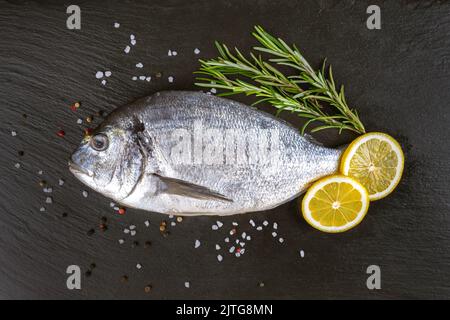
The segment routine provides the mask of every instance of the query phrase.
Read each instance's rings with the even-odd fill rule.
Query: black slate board
[[[113,1],[80,1],[83,28],[75,31],[66,29],[66,1],[0,1],[0,94],[2,155],[0,159],[0,298],[135,298],[139,299],[316,298],[450,298],[450,252],[448,107],[450,72],[450,4],[445,1],[378,1],[382,11],[382,30],[366,29],[366,9],[373,1]],[[322,58],[327,57],[333,65],[337,81],[345,84],[349,103],[357,108],[369,131],[385,131],[399,139],[406,153],[404,178],[393,195],[371,205],[369,214],[358,228],[340,235],[329,235],[315,231],[301,219],[295,200],[272,211],[220,219],[226,226],[215,233],[210,227],[217,219],[207,217],[189,218],[171,229],[169,237],[162,237],[158,229],[163,216],[131,210],[121,217],[109,207],[109,200],[91,190],[86,200],[81,193],[85,188],[67,170],[66,159],[81,139],[82,131],[76,120],[102,110],[109,111],[136,98],[165,89],[194,89],[192,72],[198,67],[197,59],[216,56],[212,41],[217,39],[246,50],[256,43],[249,34],[254,24],[262,24],[270,31],[299,46],[314,65],[318,66]],[[245,254],[239,259],[226,254],[223,263],[217,263],[214,243],[221,243],[233,220],[239,222],[240,232],[252,229],[247,221],[277,221],[285,241],[282,245],[272,238],[270,229],[260,233],[253,232]],[[66,289],[66,267],[74,263],[86,272],[92,262],[97,264],[91,275],[82,277],[82,291]],[[383,289],[371,291],[366,288],[366,268],[373,264],[381,266]],[[118,244],[123,228],[131,224],[137,224],[139,247],[131,248],[129,237],[124,245]],[[329,146],[350,142],[353,136],[327,132],[315,136]],[[53,186],[53,205],[44,205],[46,196],[38,184],[42,178]],[[150,83],[130,80],[137,73],[136,62],[144,62],[143,72],[154,77]],[[105,87],[95,77],[96,70],[109,70],[114,73]],[[128,44],[130,34],[136,34],[137,44],[127,56],[122,50]],[[102,233],[98,227],[102,215],[108,218],[108,230]],[[68,108],[74,101],[82,101],[82,108],[75,113]],[[167,57],[168,49],[177,50],[177,57]],[[61,128],[67,132],[63,139],[55,134]],[[150,294],[143,292],[148,283],[154,288]],[[289,121],[299,125],[298,118],[286,116]],[[202,241],[200,248],[194,249],[195,238]],[[143,242],[152,241],[152,248],[144,249]],[[58,187],[58,178],[66,180],[64,186]],[[93,236],[86,235],[92,227],[97,231]],[[118,30],[112,26],[116,20],[122,25]],[[176,78],[172,84],[167,81],[169,74]],[[194,47],[202,50],[198,56],[193,53]],[[128,275],[128,282],[121,282],[122,275]],[[160,80],[153,76],[158,72],[163,73]],[[298,251],[302,249],[305,253],[303,260]],[[147,218],[152,226],[145,228]],[[47,211],[38,211],[43,204]],[[137,262],[144,267],[136,270]],[[183,284],[190,281],[190,289]]]

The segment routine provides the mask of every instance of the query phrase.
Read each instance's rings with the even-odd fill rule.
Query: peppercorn
[[[75,102],[71,107],[72,112],[73,111],[76,111],[81,105],[79,102]]]
[[[146,285],[144,289],[145,293],[147,293],[151,292],[152,288],[152,286],[150,285]]]

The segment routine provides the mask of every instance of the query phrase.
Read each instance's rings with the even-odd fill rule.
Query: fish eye
[[[97,134],[91,138],[90,145],[94,150],[99,151],[103,151],[107,149],[108,147],[108,137],[104,134]]]

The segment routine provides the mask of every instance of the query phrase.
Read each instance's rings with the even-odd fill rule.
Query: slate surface
[[[82,28],[78,31],[66,30],[66,1],[0,1],[0,135],[2,150],[0,161],[0,298],[83,298],[192,299],[261,298],[450,298],[450,251],[448,106],[450,73],[450,4],[445,1],[376,1],[382,9],[382,30],[366,29],[366,7],[374,1],[113,1],[79,1],[82,14]],[[272,211],[221,219],[226,225],[217,232],[210,229],[216,219],[206,217],[190,218],[171,228],[169,237],[162,237],[158,229],[163,216],[131,210],[121,217],[109,207],[110,200],[90,190],[87,199],[82,196],[83,186],[67,171],[66,160],[81,138],[83,129],[75,121],[101,110],[109,111],[136,98],[164,89],[194,89],[192,72],[198,67],[197,58],[216,56],[212,41],[217,39],[245,50],[256,44],[249,34],[254,24],[262,24],[270,31],[299,46],[314,65],[318,66],[322,58],[327,57],[333,65],[337,80],[345,84],[349,103],[357,108],[368,129],[388,132],[401,141],[407,159],[404,177],[394,194],[386,199],[372,204],[368,216],[358,228],[340,235],[329,235],[315,231],[301,219],[295,200]],[[239,222],[239,232],[246,231],[254,237],[246,245],[246,254],[237,259],[226,253],[223,241],[233,221]],[[84,273],[92,262],[96,264],[91,276],[82,276],[82,290],[69,291],[66,287],[66,267],[72,264],[79,265]],[[250,217],[259,223],[266,220],[279,223],[279,233],[286,240],[282,245],[272,238],[270,228],[258,234],[248,223]],[[366,288],[366,267],[379,264],[382,272],[382,290],[371,291]],[[329,145],[351,142],[352,136],[326,132],[315,137]],[[121,231],[131,223],[137,226],[139,247],[131,248],[132,239]],[[44,204],[46,197],[38,183],[42,178],[53,187],[53,204]],[[97,70],[112,70],[112,76],[105,87],[94,77]],[[137,44],[127,56],[123,51],[131,33],[136,35]],[[142,73],[154,76],[151,82],[132,81],[131,77]],[[216,261],[215,243],[222,245],[223,263]],[[107,217],[108,230],[102,233],[98,226],[102,216]],[[75,113],[68,108],[74,101],[82,101],[82,108]],[[177,57],[167,57],[168,49],[177,50]],[[62,128],[67,135],[62,139],[55,134]],[[154,287],[150,294],[143,292],[148,283]],[[134,67],[137,62],[145,64],[142,72]],[[202,240],[200,248],[194,249],[195,238]],[[144,241],[152,241],[151,248],[144,249]],[[112,26],[117,20],[122,25],[118,30]],[[66,181],[63,187],[58,186],[59,177]],[[124,245],[117,244],[119,238],[127,239]],[[120,282],[123,275],[129,276],[128,282]],[[198,56],[192,52],[196,47],[202,51]],[[175,79],[172,84],[166,80],[171,74]],[[96,232],[91,236],[86,234],[92,227]],[[163,72],[160,80],[154,77],[157,72]],[[286,117],[296,125],[298,119]],[[299,250],[304,250],[305,258],[300,257]],[[145,228],[147,218],[152,226]],[[136,270],[137,262],[144,267]]]

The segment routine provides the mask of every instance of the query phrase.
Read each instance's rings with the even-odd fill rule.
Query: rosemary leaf
[[[259,99],[252,105],[266,102],[277,108],[277,114],[283,111],[289,111],[309,120],[302,127],[302,135],[310,124],[317,122],[322,124],[310,130],[315,132],[327,129],[348,130],[361,134],[366,132],[356,110],[349,108],[345,98],[344,87],[336,88],[332,67],[327,65],[325,60],[320,70],[316,71],[309,64],[295,45],[289,46],[282,39],[273,37],[260,26],[256,26],[252,34],[260,44],[252,49],[255,51],[250,53],[249,57],[245,57],[236,47],[233,52],[225,45],[215,42],[219,55],[216,59],[200,60],[200,69],[195,73],[201,75],[197,80],[196,86],[221,89],[220,96],[227,96],[237,94],[253,95]],[[294,74],[285,75],[276,66],[291,69]],[[331,106],[332,112],[325,111],[321,103]],[[270,56],[266,61],[256,52]]]

